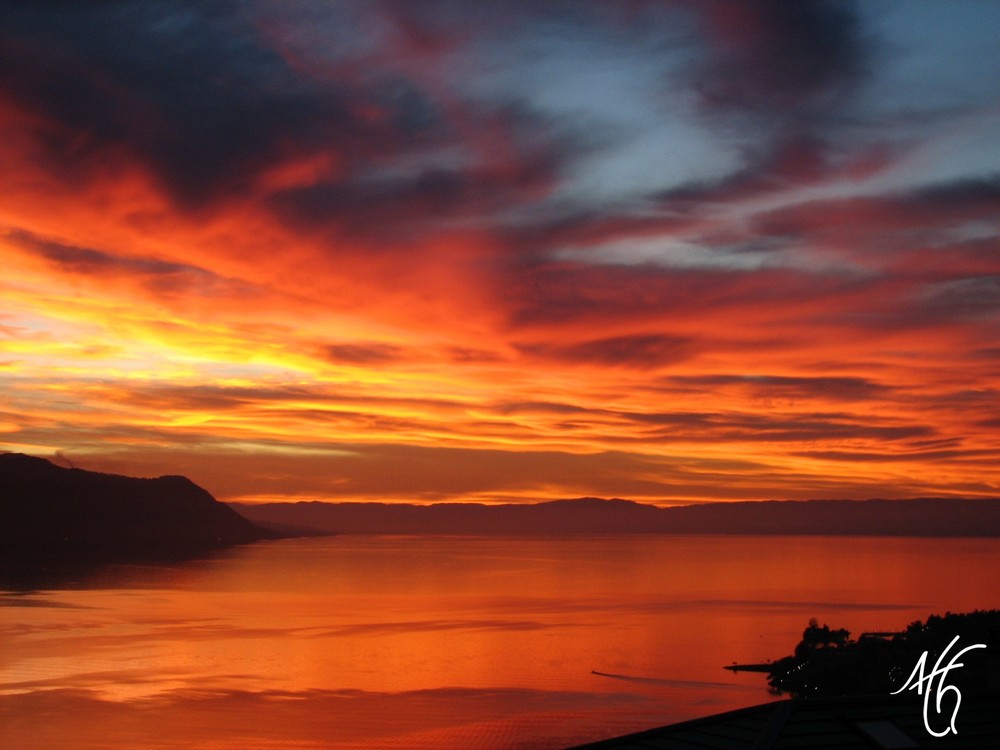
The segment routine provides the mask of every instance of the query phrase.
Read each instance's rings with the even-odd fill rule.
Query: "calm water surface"
[[[789,654],[810,617],[853,632],[899,629],[932,613],[1000,607],[1000,540],[802,537],[642,536],[536,538],[350,536],[265,543],[234,549],[214,558],[167,566],[112,566],[51,589],[0,593],[0,747],[132,750],[139,748],[555,748],[772,700],[762,675],[723,671],[726,663],[763,661]]]

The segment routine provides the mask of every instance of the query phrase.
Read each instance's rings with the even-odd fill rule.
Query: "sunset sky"
[[[1000,2],[814,2],[583,0],[439,0],[2,3],[0,17],[0,449],[55,458],[64,465],[136,475],[185,474],[223,500],[309,499],[518,501],[594,495],[663,503],[716,500],[1000,495]]]

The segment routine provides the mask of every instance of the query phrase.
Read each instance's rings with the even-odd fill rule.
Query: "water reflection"
[[[139,566],[105,566],[11,588],[0,601],[0,747],[217,747],[558,747],[769,700],[762,677],[722,670],[733,661],[752,662],[785,655],[812,616],[858,631],[895,629],[932,612],[997,607],[1000,544],[993,540],[698,537],[588,537],[549,539],[341,537],[282,541],[236,548],[201,559]]]
[[[197,576],[201,567],[217,558],[233,554],[235,550],[247,550],[241,547],[193,555],[161,556],[156,560],[138,563],[119,563],[88,561],[16,566],[7,561],[0,564],[0,591],[15,592],[25,592],[49,590],[111,588],[129,587],[135,585],[177,587],[180,578]]]

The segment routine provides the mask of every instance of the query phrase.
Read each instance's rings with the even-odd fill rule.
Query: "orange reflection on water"
[[[495,750],[531,740],[552,748],[769,700],[761,675],[728,673],[723,665],[777,658],[790,652],[810,617],[853,631],[898,629],[931,613],[997,606],[1000,545],[994,540],[630,536],[546,539],[357,537],[298,540],[240,548],[210,560],[163,568],[110,568],[70,590],[4,596],[0,628],[0,746],[53,748],[214,747],[465,747]]]

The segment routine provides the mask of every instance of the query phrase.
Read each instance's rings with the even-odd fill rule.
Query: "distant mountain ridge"
[[[239,512],[254,521],[310,527],[332,533],[405,534],[569,534],[628,533],[918,536],[932,537],[943,536],[1000,537],[1000,499],[965,499],[927,498],[907,500],[843,500],[719,502],[685,506],[660,507],[619,499],[581,498],[526,504],[441,503],[426,505],[352,502],[230,503]]]
[[[50,561],[159,559],[195,554],[227,546],[283,536],[253,523],[186,478],[178,475],[144,479],[60,467],[45,459],[14,453],[0,454],[0,560],[25,564]]]

